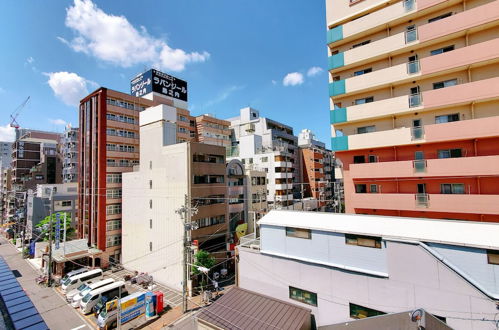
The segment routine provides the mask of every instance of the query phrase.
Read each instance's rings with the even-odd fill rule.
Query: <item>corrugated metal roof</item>
[[[199,319],[224,329],[280,329],[300,329],[304,323],[310,322],[311,315],[311,311],[308,309],[240,288],[234,287],[225,294],[210,306],[204,309],[196,315]]]
[[[486,248],[499,249],[499,224],[468,221],[432,219],[365,215],[343,214],[320,212],[286,211],[272,210],[258,222],[260,225],[285,226],[332,232],[377,236],[387,238],[428,242],[437,242],[446,244]]]

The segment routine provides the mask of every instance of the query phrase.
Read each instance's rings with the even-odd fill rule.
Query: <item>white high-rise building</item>
[[[227,160],[236,158],[241,160],[245,165],[247,169],[264,170],[267,174],[267,201],[275,207],[289,206],[293,204],[293,193],[294,183],[298,183],[299,173],[299,168],[297,145],[298,139],[293,134],[293,128],[273,120],[260,116],[258,110],[248,107],[240,110],[240,116],[228,119],[231,123],[232,135],[232,146],[227,153]]]

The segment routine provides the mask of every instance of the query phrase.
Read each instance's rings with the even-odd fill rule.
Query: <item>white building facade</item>
[[[293,131],[291,127],[264,117],[260,117],[258,110],[248,107],[240,110],[240,116],[227,120],[231,122],[232,136],[232,145],[227,154],[228,161],[232,158],[240,159],[245,165],[247,169],[261,170],[267,172],[267,201],[275,207],[287,206],[294,204],[294,184],[299,182],[299,166],[297,148],[297,137],[293,135]]]
[[[443,320],[454,329],[494,329],[499,292],[499,224],[409,218],[402,220],[392,217],[295,212],[291,211],[272,211],[260,221],[260,239],[242,239],[243,244],[239,246],[238,281],[240,287],[305,307],[311,308],[319,327],[361,318],[422,308]]]

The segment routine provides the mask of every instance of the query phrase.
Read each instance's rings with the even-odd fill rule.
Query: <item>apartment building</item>
[[[318,200],[318,208],[323,208],[327,205],[333,205],[333,188],[335,183],[334,170],[334,155],[331,150],[327,150],[324,143],[315,139],[315,135],[310,129],[304,129],[298,134],[299,157],[301,173],[301,181],[300,193],[303,198],[311,197]]]
[[[122,263],[129,269],[147,272],[158,281],[175,289],[181,290],[184,228],[185,217],[178,211],[189,201],[190,206],[195,207],[198,212],[192,212],[191,220],[196,224],[191,232],[191,239],[197,241],[198,248],[212,252],[220,252],[220,256],[226,257],[228,222],[225,147],[192,142],[176,143],[176,110],[173,106],[159,105],[140,112],[140,165],[135,172],[123,174],[123,226],[122,230],[123,250]]]
[[[2,224],[7,223],[9,218],[13,215],[13,210],[10,204],[10,202],[13,200],[9,197],[13,194],[12,189],[11,180],[12,182],[11,176],[11,172],[12,172],[10,168],[4,168],[6,169],[1,169],[2,173],[2,188],[0,198],[1,196],[1,210]]]
[[[133,166],[138,165],[139,159],[139,112],[152,105],[152,101],[101,87],[81,100],[79,111],[79,121],[80,125],[78,165],[78,217],[79,221],[77,228],[79,238],[86,238],[90,246],[102,251],[100,262],[102,266],[107,266],[110,262],[119,262],[121,251],[121,191],[122,173],[132,171]]]
[[[208,114],[205,114],[195,117],[196,125],[196,133],[197,141],[203,143],[228,147],[231,145],[230,134],[231,136],[230,123],[231,122],[215,118],[213,115]]]
[[[50,198],[52,194],[53,202],[53,212],[66,212],[69,216],[71,220],[71,227],[76,229],[77,219],[77,205],[78,195],[77,182],[72,183],[54,184],[38,184],[35,190],[28,190],[27,195],[26,220],[26,230],[25,237],[26,239],[35,238],[39,235],[39,231],[36,227],[37,224],[47,216],[51,214],[52,204]]]
[[[45,159],[48,159],[55,155],[56,147],[60,139],[60,134],[56,133],[32,130],[24,129],[16,132],[18,137],[12,146],[11,166],[12,168],[12,182],[16,189],[23,189],[23,185],[26,179],[30,176],[32,168],[37,165]],[[48,161],[52,164],[52,159]]]
[[[60,151],[62,159],[62,171],[63,183],[78,182],[78,141],[79,129],[75,128],[68,124],[62,136],[60,147]]]
[[[329,92],[331,103],[332,147],[344,165],[346,212],[357,213],[499,222],[499,50],[499,1],[481,0],[459,1],[410,0],[386,2],[376,0],[346,1],[327,1],[327,27],[330,81]]]
[[[248,217],[248,221],[247,219],[248,226],[247,233],[254,233],[257,229],[256,222],[266,214],[269,209],[267,201],[267,193],[266,172],[261,170],[253,169],[251,166],[245,170],[247,179],[246,192],[247,200],[246,198]]]
[[[232,140],[231,146],[227,151],[227,159],[239,159],[249,168],[267,172],[267,201],[275,207],[286,207],[294,204],[294,184],[299,182],[299,166],[297,146],[297,137],[293,135],[293,131],[291,127],[270,119],[260,116],[258,110],[248,107],[240,110],[240,116],[227,120],[231,122]]]
[[[405,312],[421,308],[434,315],[454,329],[489,329],[494,327],[499,296],[499,287],[496,279],[499,268],[499,224],[451,220],[408,218],[403,221],[396,217],[273,210],[259,221],[260,237],[243,237],[237,249],[238,257],[238,285],[242,288],[311,309],[318,327],[391,313]]]

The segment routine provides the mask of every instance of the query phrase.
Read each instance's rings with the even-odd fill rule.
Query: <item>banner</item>
[[[60,248],[60,213],[56,213],[56,217],[55,234],[55,248],[56,250]]]

